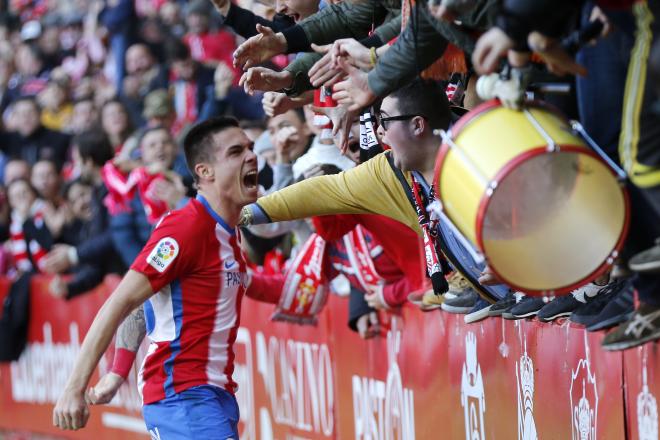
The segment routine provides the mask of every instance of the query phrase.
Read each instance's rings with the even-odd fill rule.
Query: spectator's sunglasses
[[[429,119],[422,115],[416,114],[412,114],[392,116],[384,116],[378,112],[377,117],[377,122],[383,129],[383,130],[387,131],[389,127],[389,122],[398,121],[405,121],[419,116],[425,119]]]

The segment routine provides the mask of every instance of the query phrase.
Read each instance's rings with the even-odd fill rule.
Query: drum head
[[[565,293],[590,280],[612,262],[613,251],[620,246],[626,226],[627,201],[624,192],[608,167],[589,150],[582,147],[561,147],[559,152],[549,152],[544,148],[529,151],[506,166],[496,178],[497,187],[482,199],[477,220],[478,241],[494,272],[514,287],[527,292],[540,292]]]

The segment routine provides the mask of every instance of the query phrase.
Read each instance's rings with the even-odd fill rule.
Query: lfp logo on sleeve
[[[178,254],[179,250],[178,242],[170,237],[165,237],[159,241],[147,258],[147,263],[156,269],[160,273],[164,272],[167,267],[171,264]]]

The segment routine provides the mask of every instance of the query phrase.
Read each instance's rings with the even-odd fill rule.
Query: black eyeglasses
[[[377,118],[377,121],[384,130],[388,130],[389,126],[389,122],[398,121],[402,121],[409,120],[418,116],[427,119],[425,116],[416,114],[401,115],[384,117],[380,113]]]

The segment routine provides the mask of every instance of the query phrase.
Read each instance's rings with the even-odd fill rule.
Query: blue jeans
[[[210,385],[193,387],[157,402],[145,405],[142,410],[145,422],[152,439],[172,440],[195,439],[227,440],[229,439],[238,440],[239,409],[235,396],[221,388]]]

